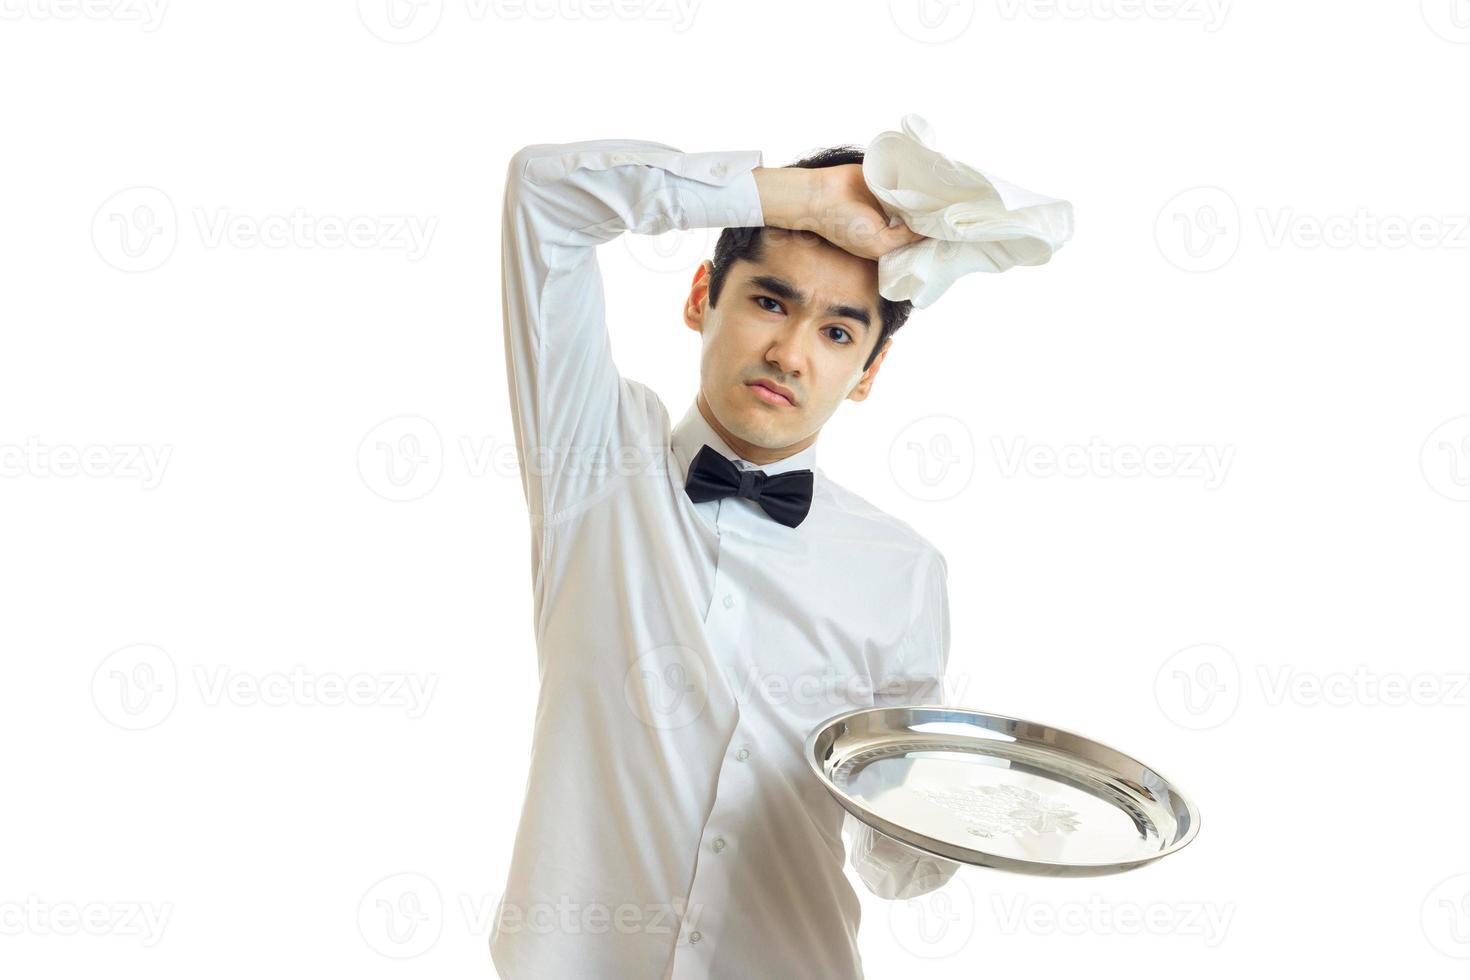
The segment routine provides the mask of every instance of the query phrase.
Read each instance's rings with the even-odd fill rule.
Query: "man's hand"
[[[919,240],[923,237],[900,222],[896,227],[888,227],[886,214],[863,180],[861,164],[848,164],[825,168],[755,168],[753,173],[760,197],[765,226],[812,232],[849,252],[874,261],[893,249]]]

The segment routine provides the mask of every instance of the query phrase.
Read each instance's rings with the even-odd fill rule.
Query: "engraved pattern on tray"
[[[988,838],[1004,835],[1042,835],[1052,833],[1071,833],[1080,825],[1077,812],[1043,797],[1032,790],[1012,785],[997,785],[934,790],[915,788],[914,792],[964,821],[968,834]]]

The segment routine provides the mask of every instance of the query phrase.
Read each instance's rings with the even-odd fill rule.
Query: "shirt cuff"
[[[672,171],[687,179],[679,184],[678,200],[683,213],[678,220],[681,228],[759,227],[765,223],[753,170],[763,164],[762,151],[755,150],[684,154]]]

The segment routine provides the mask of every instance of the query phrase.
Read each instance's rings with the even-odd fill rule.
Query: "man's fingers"
[[[821,230],[821,234],[831,242],[861,257],[876,259],[898,248],[925,239],[923,235],[912,230],[899,218],[890,224],[885,219],[882,211],[877,209],[864,209],[855,215],[845,214]]]
[[[905,225],[901,224],[897,226],[886,229],[880,238],[881,253],[885,254],[889,251],[922,240],[925,236],[911,230]]]

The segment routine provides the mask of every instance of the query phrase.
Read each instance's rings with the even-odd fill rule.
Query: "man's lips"
[[[778,391],[762,382],[756,382],[747,384],[759,397],[771,404],[790,406],[795,405],[792,400]]]

